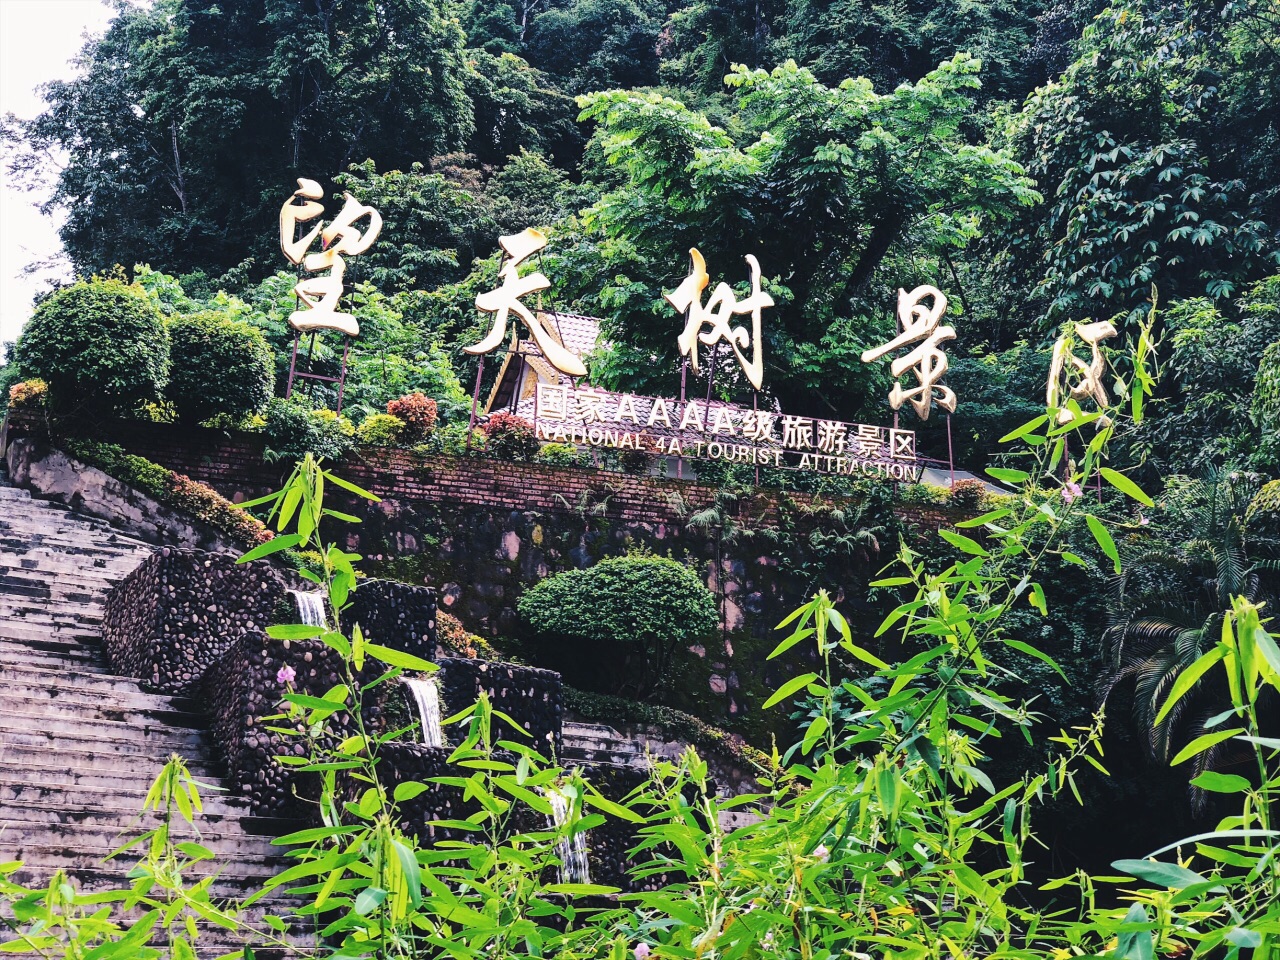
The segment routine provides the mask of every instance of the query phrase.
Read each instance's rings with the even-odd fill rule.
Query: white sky
[[[38,115],[43,105],[34,88],[47,81],[71,77],[73,69],[69,62],[84,44],[85,34],[100,35],[114,12],[100,0],[0,0],[0,116],[11,112],[24,119]],[[28,264],[55,256],[61,250],[56,221],[40,214],[35,205],[45,198],[14,188],[7,173],[0,169],[0,342],[14,340],[30,313],[32,299],[58,271],[28,276],[22,272]],[[71,273],[64,265],[61,272],[65,277]]]

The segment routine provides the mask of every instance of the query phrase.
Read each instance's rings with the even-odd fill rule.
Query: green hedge
[[[137,489],[166,506],[200,519],[239,545],[249,549],[271,538],[272,534],[265,524],[227,500],[210,487],[167,469],[144,458],[126,453],[121,446],[87,440],[70,438],[62,442],[66,451],[78,459]]]

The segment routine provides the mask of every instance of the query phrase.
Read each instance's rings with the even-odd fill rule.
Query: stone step
[[[0,711],[0,744],[18,745],[59,750],[69,747],[89,748],[99,752],[149,756],[198,749],[204,745],[206,739],[202,731],[174,728],[155,723],[137,727],[108,721],[39,719],[38,715],[13,714]]]
[[[99,534],[118,537],[123,541],[146,546],[143,540],[126,533],[105,520],[71,509],[65,505],[46,500],[33,498],[13,503],[11,508],[0,515],[0,525],[15,527],[29,526],[42,523],[68,529],[78,529]]]
[[[53,708],[71,704],[91,712],[96,710],[152,713],[158,716],[172,715],[183,719],[182,725],[189,725],[184,721],[188,717],[202,718],[202,704],[191,698],[143,692],[135,687],[134,691],[115,691],[108,695],[63,684],[56,675],[34,679],[25,674],[22,678],[0,677],[0,691],[6,699],[35,701]],[[0,645],[0,657],[6,651]]]
[[[41,743],[23,742],[22,734],[0,733],[0,766],[8,765],[15,770],[26,764],[50,764],[56,760],[66,764],[67,768],[102,774],[129,768],[154,778],[168,758],[175,752],[185,760],[193,776],[200,777],[222,775],[221,765],[215,766],[203,752],[193,754],[183,750],[166,749],[162,744],[149,743],[133,744],[87,740],[64,739],[51,748],[47,739]]]
[[[131,561],[141,562],[155,548],[141,548],[110,541],[97,542],[84,536],[55,536],[50,532],[26,534],[10,534],[0,530],[0,555],[16,559],[56,565],[61,564],[94,568],[100,560],[105,565],[122,565]]]
[[[44,588],[47,592],[35,594],[41,596],[63,596],[67,594],[96,593],[105,596],[115,584],[126,577],[129,570],[118,573],[108,571],[105,567],[83,566],[61,570],[36,564],[29,566],[12,563],[9,556],[0,556],[0,593],[4,593]]]
[[[203,714],[190,710],[176,710],[164,707],[127,707],[109,701],[67,697],[29,696],[17,696],[10,686],[0,681],[0,694],[5,702],[11,704],[15,715],[46,717],[53,722],[72,720],[93,723],[109,722],[121,724],[129,728],[142,728],[159,724],[179,730],[204,730],[208,725]]]
[[[37,859],[43,853],[65,852],[73,862],[83,863],[107,856],[151,826],[130,818],[117,820],[106,826],[76,823],[42,822],[38,831],[25,831],[17,828],[16,821],[0,822],[0,858],[7,860]],[[171,827],[173,839],[195,840],[224,857],[262,862],[283,861],[280,848],[271,846],[269,836],[255,836],[236,830],[223,833],[215,830],[197,830],[176,815]]]
[[[25,639],[21,642],[12,642],[15,638],[0,634],[0,648],[9,662],[18,662],[25,659],[36,662],[52,659],[89,662],[95,665],[100,662],[100,645],[92,638],[71,638],[65,635],[51,637],[46,634],[42,636],[37,631],[31,631],[37,635]]]
[[[82,826],[117,827],[124,822],[141,824],[135,829],[149,829],[161,822],[154,813],[138,821],[145,795],[127,798],[132,804],[118,803],[108,806],[89,806],[60,804],[49,800],[9,802],[0,807],[0,823],[53,824],[78,824]],[[223,836],[229,828],[267,843],[274,838],[302,828],[302,824],[294,820],[254,816],[244,811],[224,806],[219,799],[201,793],[203,809],[196,817],[196,826],[199,836]],[[277,854],[284,851],[280,848],[274,848]]]
[[[142,692],[138,680],[101,671],[79,669],[67,671],[61,674],[60,685],[66,688],[74,688],[86,693],[94,693],[105,695],[115,692]],[[52,671],[45,668],[23,663],[11,664],[0,662],[0,683],[9,678],[23,682],[48,682]]]
[[[7,620],[21,620],[27,623],[42,623],[72,625],[99,625],[102,621],[105,597],[101,595],[88,596],[80,601],[59,598],[42,600],[34,597],[0,595],[0,622]]]
[[[644,741],[629,740],[625,737],[573,736],[568,733],[563,733],[561,740],[561,750],[607,750],[620,754],[633,754],[642,756],[646,753]]]
[[[154,545],[133,538],[109,526],[70,518],[64,513],[34,513],[30,516],[0,517],[0,538],[18,541],[19,549],[14,552],[20,554],[22,545],[56,544],[79,549],[112,550],[117,553],[133,552],[148,553],[155,549]]]
[[[143,739],[150,743],[180,746],[201,746],[206,740],[203,731],[188,724],[174,725],[168,717],[158,717],[149,711],[134,712],[122,711],[126,719],[88,716],[75,703],[58,712],[48,708],[50,704],[37,701],[12,701],[0,713],[0,738],[11,732],[47,736],[51,744],[66,738],[131,741]]]
[[[84,796],[84,802],[92,803],[99,798],[111,796],[113,791],[123,796],[144,795],[159,774],[163,763],[136,763],[121,767],[112,765],[105,768],[75,763],[76,757],[45,755],[28,759],[23,765],[7,764],[0,768],[0,802],[7,800],[34,800],[64,796]],[[230,785],[226,779],[214,773],[208,764],[188,760],[188,768],[193,778],[224,803],[239,802],[243,799],[229,792]]]
[[[30,492],[24,489],[0,484],[0,501],[9,500],[18,500],[31,501],[31,496]]]
[[[10,849],[0,844],[0,859],[21,860],[23,865],[15,875],[18,881],[33,885],[46,885],[54,870],[64,869],[86,890],[118,889],[129,885],[126,875],[140,859],[130,851],[109,860],[96,852],[77,857],[74,850],[69,851],[55,846],[44,849],[33,849],[24,857],[10,856]],[[221,900],[240,900],[258,891],[268,879],[280,872],[285,863],[250,857],[247,861],[206,861],[192,866],[186,874],[189,884],[211,875],[215,876],[213,896]],[[278,908],[288,909],[290,904],[297,904],[297,898],[287,898],[281,893],[273,893],[270,898],[264,898]]]

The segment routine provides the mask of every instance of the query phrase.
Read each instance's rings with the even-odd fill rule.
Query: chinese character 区
[[[921,341],[915,349],[892,361],[890,370],[895,379],[914,367],[919,386],[905,390],[896,381],[889,397],[892,408],[897,411],[909,399],[921,420],[928,418],[936,395],[938,405],[949,412],[955,412],[956,396],[951,389],[937,382],[947,370],[948,360],[938,344],[957,336],[951,326],[938,326],[947,306],[947,298],[933,286],[922,285],[909,292],[899,289],[898,318],[903,331],[890,342],[861,354],[862,362],[872,362],[901,347]],[[920,302],[926,297],[933,297],[932,307],[926,307]]]
[[[281,250],[291,263],[302,265],[310,274],[329,269],[328,275],[304,278],[295,287],[295,293],[310,309],[294,311],[289,318],[289,324],[299,331],[332,329],[353,337],[359,334],[359,324],[352,315],[336,312],[343,290],[345,267],[343,255],[352,256],[365,252],[379,235],[383,221],[377,210],[358,201],[348,193],[344,194],[345,202],[338,216],[326,228],[319,224],[302,237],[296,237],[297,225],[318,218],[324,211],[324,205],[315,201],[323,196],[323,189],[313,180],[298,178],[299,187],[282,206],[279,219]],[[323,241],[324,249],[318,253],[307,252],[318,235]],[[362,232],[354,225],[365,216],[369,218],[368,227]]]
[[[690,358],[690,366],[696,373],[699,369],[698,344],[715,345],[724,340],[729,342],[747,378],[754,388],[760,389],[762,383],[763,361],[761,338],[761,310],[774,305],[772,298],[760,289],[760,267],[755,257],[749,254],[745,258],[750,268],[752,293],[740,302],[730,286],[722,281],[715,287],[707,304],[702,304],[702,296],[709,282],[704,259],[695,247],[690,250],[691,266],[690,274],[674,292],[663,296],[678,311],[687,315],[687,324],[678,339],[681,354]],[[752,317],[752,331],[748,332],[744,326],[729,326],[729,317],[749,313]],[[743,353],[746,348],[752,349],[750,359]]]
[[[1098,345],[1101,341],[1118,335],[1115,328],[1108,320],[1086,324],[1075,323],[1076,334],[1091,347],[1091,358],[1086,364],[1071,352],[1066,334],[1058,338],[1053,349],[1047,392],[1047,406],[1052,409],[1061,407],[1061,389],[1066,388],[1069,398],[1078,401],[1091,397],[1102,407],[1107,406],[1108,398],[1102,379],[1107,364]],[[1057,413],[1058,423],[1067,423],[1073,419],[1072,411],[1062,408]],[[1104,414],[1096,421],[1101,426],[1105,426],[1111,421]],[[1074,374],[1080,375],[1074,384],[1069,381]]]
[[[476,306],[480,311],[495,314],[492,329],[479,343],[463,349],[470,354],[485,354],[499,346],[506,337],[508,315],[513,312],[525,323],[542,354],[556,369],[571,377],[585,376],[587,372],[581,360],[553,338],[542,325],[542,321],[520,301],[523,296],[549,288],[550,282],[539,270],[522,277],[517,270],[523,261],[546,246],[546,237],[539,231],[529,228],[519,234],[500,237],[499,242],[505,254],[505,263],[500,273],[502,284],[498,289],[476,296]]]
[[[897,459],[916,459],[916,441],[914,432],[892,429],[889,431],[890,441],[890,457]]]

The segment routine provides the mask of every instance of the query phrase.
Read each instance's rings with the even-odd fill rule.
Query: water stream
[[[430,747],[442,747],[446,746],[442,728],[438,689],[434,680],[427,678],[401,677],[403,684],[408,687],[416,704],[421,730],[421,744]]]
[[[590,868],[586,840],[586,831],[580,831],[557,843],[557,855],[561,862],[559,870],[561,883],[590,883]],[[561,829],[568,823],[572,809],[572,799],[556,788],[546,788],[544,793],[553,810],[552,823],[555,828]]]
[[[326,612],[326,598],[322,593],[290,590],[294,597],[301,623],[311,626],[328,627]]]

